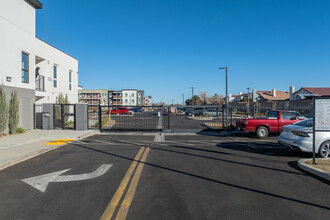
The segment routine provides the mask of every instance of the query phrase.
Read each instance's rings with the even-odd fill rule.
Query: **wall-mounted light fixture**
[[[12,78],[13,77],[6,77],[6,81],[9,82],[11,82]]]

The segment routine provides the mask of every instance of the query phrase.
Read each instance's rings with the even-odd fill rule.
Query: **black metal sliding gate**
[[[91,105],[88,107],[89,129],[98,129],[102,131],[161,131],[167,133],[187,133],[214,130],[219,130],[223,129],[223,122],[224,118],[222,112],[221,107],[217,106],[141,106],[137,107],[131,106],[98,106],[98,111],[95,106]]]
[[[139,107],[131,106],[99,106],[98,115],[98,121],[94,124],[102,131],[162,131],[167,127],[166,108],[161,106],[137,106]],[[89,119],[94,117],[89,111]],[[90,129],[92,124],[89,124]]]

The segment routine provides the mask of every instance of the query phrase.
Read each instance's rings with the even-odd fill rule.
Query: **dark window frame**
[[[57,88],[57,77],[58,73],[57,75],[58,71],[58,67],[55,63],[53,66],[53,87],[56,88]]]
[[[69,90],[72,90],[72,72],[74,72],[70,70],[69,73]]]
[[[29,54],[25,52],[22,51],[21,56],[21,61],[23,61],[23,55],[26,55],[27,57],[27,69],[24,69],[24,68],[23,64],[21,68],[22,74],[22,83],[29,83]],[[23,81],[23,71],[26,72],[27,72],[27,81]]]

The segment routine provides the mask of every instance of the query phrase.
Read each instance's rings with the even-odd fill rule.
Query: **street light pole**
[[[225,67],[221,67],[218,69],[225,69],[226,71],[226,123],[227,125],[228,117],[228,105],[229,101],[228,96],[228,68],[227,66]]]
[[[184,94],[182,94],[182,104],[184,107]]]
[[[247,110],[248,118],[249,118],[250,110],[250,106],[249,103],[250,105],[249,100],[249,96],[250,98],[249,92],[250,88],[247,88],[248,92],[247,106]]]
[[[191,101],[191,105],[193,103],[194,89],[194,87],[188,87],[192,89],[192,94]]]

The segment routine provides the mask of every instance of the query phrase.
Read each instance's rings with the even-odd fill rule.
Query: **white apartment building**
[[[137,90],[131,90],[127,89],[129,90],[122,90],[123,98],[123,105],[126,106],[136,106],[137,104]]]
[[[67,94],[70,103],[78,103],[78,60],[62,51],[35,37],[36,29],[36,9],[42,9],[43,5],[37,0],[0,0],[0,82],[4,85],[8,100],[12,92],[17,90],[20,101],[20,121],[19,126],[25,129],[33,129],[33,104],[51,103],[55,103],[60,92],[65,96]]]
[[[131,89],[123,89],[119,91],[109,90],[109,105],[129,106],[143,106],[144,104],[144,92],[143,90]]]

